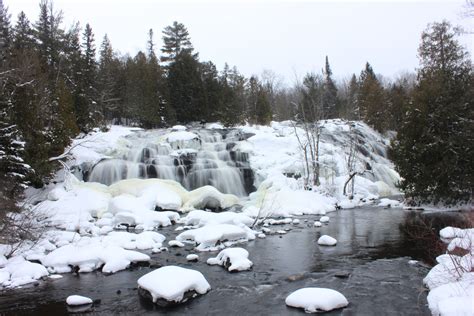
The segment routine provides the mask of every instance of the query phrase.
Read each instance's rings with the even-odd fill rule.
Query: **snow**
[[[302,288],[292,293],[287,297],[285,301],[286,305],[293,307],[299,308],[303,308],[307,313],[315,313],[321,311],[328,311],[344,307],[348,305],[347,299],[339,292],[331,289],[323,288]]]
[[[168,242],[168,245],[171,247],[182,247],[186,246],[181,242],[176,240],[172,240]]]
[[[97,130],[89,134],[82,138],[75,139],[70,146],[75,165],[80,165],[84,163],[90,163],[94,164],[104,158],[108,158],[111,152],[118,151],[127,145],[124,137],[142,129],[138,128],[112,125],[107,132],[102,132]]]
[[[315,221],[314,223],[314,227],[321,227],[322,225],[323,224],[319,221]]]
[[[16,287],[31,283],[49,274],[45,267],[37,263],[35,263],[25,260],[22,256],[17,256],[9,259],[4,268],[0,269],[0,285],[4,287]]]
[[[444,227],[440,232],[440,238],[448,244],[447,253],[439,256],[435,260],[439,263],[431,269],[423,281],[426,286],[430,289],[428,296],[428,305],[433,315],[474,315],[474,274],[474,233],[474,229],[462,229],[454,227]],[[453,250],[457,250],[455,255]]]
[[[166,266],[155,270],[141,277],[138,281],[138,286],[143,289],[147,290],[151,295],[154,303],[159,299],[165,299],[166,301],[177,302],[183,302],[184,294],[189,291],[195,291],[199,294],[205,294],[211,289],[210,285],[201,273],[197,271],[176,266]]]
[[[383,207],[402,207],[403,205],[402,203],[396,200],[392,200],[387,198],[383,198],[379,200],[378,206]]]
[[[107,273],[114,273],[118,271],[126,269],[132,262],[149,261],[150,257],[139,252],[128,250],[116,245],[121,242],[124,247],[135,248],[151,248],[150,236],[145,235],[139,236],[135,242],[130,242],[131,238],[127,240],[128,236],[119,234],[122,232],[114,232],[102,239],[84,237],[73,243],[60,247],[41,258],[41,263],[50,271],[56,273],[61,273],[72,272],[71,267],[78,267],[79,272],[90,272],[102,267],[102,272]],[[152,232],[143,232],[146,233],[154,233]]]
[[[84,296],[76,295],[70,295],[72,296],[68,296],[66,300],[67,305],[74,306],[84,305],[93,303],[92,299],[89,298]]]
[[[200,137],[196,134],[191,132],[181,130],[179,131],[172,132],[167,135],[167,140],[169,143],[180,142],[189,141],[194,139],[198,139]]]
[[[187,129],[186,126],[180,125],[176,125],[172,127],[171,130],[174,131],[185,131]]]
[[[450,283],[444,284],[430,291],[428,295],[428,302],[432,315],[474,315],[474,282],[473,284],[474,278],[469,281],[452,282]]]
[[[215,188],[211,186],[207,185],[188,192],[182,210],[186,211],[196,209],[202,209],[206,207],[213,208],[221,208],[225,209],[237,204],[239,204],[240,200],[237,196],[230,194],[224,194],[220,192]]]
[[[195,226],[200,227],[204,226],[208,224],[229,224],[238,225],[243,224],[247,226],[251,226],[255,220],[241,213],[229,212],[224,212],[218,213],[208,212],[200,210],[195,210],[190,212],[184,217],[179,221],[186,225],[191,225]]]
[[[190,254],[186,256],[186,260],[189,261],[197,261],[199,258],[200,257],[196,254]]]
[[[324,223],[328,223],[330,219],[328,216],[322,216],[319,221],[319,222]]]
[[[326,235],[322,235],[318,240],[318,244],[320,245],[327,246],[335,246],[337,244],[337,240],[334,238],[330,236]]]
[[[302,190],[298,189],[297,180],[288,178],[280,174],[274,174],[269,179],[264,181],[260,186],[257,191],[250,194],[249,200],[244,206],[243,212],[248,215],[254,217],[259,215],[265,217],[269,216],[276,217],[286,217],[292,215],[315,214],[324,214],[335,210],[336,199],[324,195],[319,192]]]
[[[337,210],[335,206],[356,207],[364,200],[398,192],[394,184],[400,179],[392,164],[385,157],[387,140],[364,124],[355,123],[368,156],[358,157],[358,167],[370,163],[374,173],[356,176],[354,200],[349,200],[341,194],[343,184],[347,177],[345,149],[348,137],[348,123],[340,120],[329,120],[323,123],[323,133],[320,144],[321,186],[315,187],[304,183],[304,163],[291,122],[272,122],[271,126],[243,126],[235,128],[236,135],[250,133],[254,135],[243,141],[234,141],[233,150],[248,154],[250,166],[255,174],[255,186],[259,189],[246,199],[240,199],[234,195],[221,193],[215,187],[205,186],[189,192],[177,181],[156,179],[129,179],[118,181],[110,185],[80,181],[73,175],[66,174],[66,181],[50,186],[42,193],[45,200],[35,206],[40,224],[46,228],[44,235],[31,249],[25,247],[18,251],[16,266],[0,253],[0,285],[5,286],[17,286],[25,282],[32,282],[51,273],[71,272],[73,267],[81,272],[89,272],[101,268],[104,273],[113,273],[124,269],[134,262],[150,260],[149,256],[138,251],[161,252],[166,237],[153,230],[179,222],[184,231],[167,244],[173,247],[192,242],[199,251],[220,250],[239,242],[243,242],[274,233],[264,226],[294,224],[301,222],[293,217],[305,214],[321,215],[320,225],[327,213]],[[73,158],[67,163],[77,175],[104,159],[108,161],[128,155],[135,142],[142,141],[166,147],[166,152],[172,155],[196,154],[203,144],[198,134],[181,125],[157,131],[155,140],[142,139],[145,132],[138,128],[113,126],[106,132],[97,130],[72,141],[70,153]],[[445,239],[450,239],[449,249],[469,246],[463,236],[447,230],[439,233]],[[260,233],[250,229],[256,220],[264,225]],[[232,212],[226,209],[239,204],[243,206],[242,213]],[[458,261],[467,266],[473,258],[465,255]],[[223,129],[220,123],[207,124],[208,129]],[[221,134],[199,134],[221,141]],[[205,208],[227,210],[220,213],[205,212]],[[380,199],[383,205],[393,204],[392,200]],[[130,232],[113,230],[126,228],[136,228]],[[286,234],[287,230],[281,229],[275,233]],[[177,212],[187,212],[181,219]],[[297,127],[298,134],[303,136],[303,131]],[[28,260],[38,260],[41,264],[34,263]],[[455,277],[447,281],[460,281]]]
[[[204,251],[209,251],[216,250],[232,243],[251,240],[255,239],[255,233],[245,226],[240,226],[228,224],[210,224],[200,228],[194,229],[183,232],[176,237],[176,240],[186,243],[189,242],[198,244],[195,250]]]
[[[224,126],[220,123],[208,123],[210,124],[206,124],[206,128],[209,129],[224,129]]]
[[[241,271],[250,270],[253,264],[248,258],[249,254],[248,251],[242,248],[236,248],[228,248],[223,250],[214,258],[209,258],[206,262],[210,265],[221,265],[225,267],[229,265],[227,269],[231,272],[234,271]]]

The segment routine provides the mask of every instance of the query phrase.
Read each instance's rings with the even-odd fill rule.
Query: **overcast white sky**
[[[133,55],[146,47],[147,33],[150,28],[154,28],[156,44],[161,47],[161,30],[176,20],[185,24],[189,31],[194,47],[200,54],[201,60],[212,60],[221,70],[225,62],[236,66],[244,75],[260,74],[263,69],[270,69],[285,78],[288,83],[308,71],[320,71],[324,64],[324,59],[327,54],[336,78],[343,78],[353,73],[359,73],[368,60],[376,72],[387,76],[395,76],[403,71],[413,71],[418,64],[417,51],[421,33],[428,23],[445,19],[472,29],[473,21],[460,18],[465,0],[427,1],[384,1],[380,0],[362,1],[280,1],[263,0],[221,1],[179,0],[168,1],[134,0],[54,0],[54,7],[63,11],[66,25],[78,20],[82,26],[90,22],[95,35],[98,48],[104,34],[108,34],[114,48]],[[31,21],[37,21],[39,0],[3,0],[15,21],[18,13],[23,10]],[[461,42],[472,52],[473,35],[464,35]]]

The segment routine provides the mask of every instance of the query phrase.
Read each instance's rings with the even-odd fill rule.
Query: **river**
[[[217,253],[199,253],[199,261],[195,263],[186,262],[185,256],[193,251],[191,245],[184,248],[170,248],[168,252],[153,254],[151,266],[136,266],[112,275],[105,275],[99,272],[76,275],[66,273],[63,278],[54,280],[50,279],[20,289],[6,290],[0,294],[0,315],[56,315],[69,314],[65,301],[67,296],[77,294],[87,296],[97,301],[89,312],[93,315],[141,315],[145,314],[198,315],[304,315],[303,311],[287,307],[284,302],[286,296],[295,290],[304,287],[328,287],[339,291],[345,295],[350,303],[344,310],[333,311],[330,315],[430,315],[426,302],[426,292],[421,281],[428,271],[428,265],[421,262],[432,263],[434,252],[427,251],[432,246],[406,237],[409,227],[420,214],[399,209],[386,209],[378,207],[366,207],[352,210],[341,210],[329,214],[331,223],[320,228],[313,228],[314,216],[300,217],[300,225],[284,225],[290,229],[286,235],[269,235],[264,239],[259,239],[240,245],[248,250],[254,265],[250,272],[229,273],[220,266],[210,266],[205,263],[207,259]],[[165,265],[177,265],[201,271],[213,288],[210,292],[185,304],[168,309],[159,308],[138,296],[137,289],[137,279],[156,268]],[[338,244],[334,247],[318,246],[317,239],[323,233],[337,238]],[[456,220],[459,213],[443,214],[423,214],[433,225],[433,219]],[[160,230],[170,241],[178,234],[172,226]],[[416,264],[408,264],[411,259],[421,260]],[[272,226],[275,231],[284,227]]]

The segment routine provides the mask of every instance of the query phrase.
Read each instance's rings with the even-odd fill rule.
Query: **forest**
[[[307,74],[291,86],[280,84],[277,77],[270,71],[247,78],[227,64],[220,70],[210,61],[202,61],[194,48],[186,25],[176,22],[162,30],[163,48],[156,47],[154,30],[148,30],[148,41],[135,56],[117,54],[108,38],[96,39],[91,25],[82,26],[78,23],[68,27],[63,26],[61,11],[57,11],[50,0],[41,0],[40,14],[33,23],[22,11],[13,26],[6,6],[0,7],[0,175],[2,204],[13,210],[26,185],[41,187],[58,167],[50,158],[61,154],[75,136],[88,133],[97,128],[105,131],[111,123],[151,129],[195,122],[201,123],[219,121],[228,126],[245,123],[266,125],[273,121],[291,120],[301,123],[310,123],[333,118],[363,121],[382,134],[395,132],[390,155],[402,179],[400,187],[410,199],[420,202],[441,202],[451,204],[472,200],[474,124],[472,59],[457,40],[458,30],[447,21],[430,24],[422,35],[418,55],[421,63],[416,73],[408,73],[395,79],[388,79],[376,73],[368,61],[359,74],[352,74],[349,80],[333,80],[329,56],[320,72]]]

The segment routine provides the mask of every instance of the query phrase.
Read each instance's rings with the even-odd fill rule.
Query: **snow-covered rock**
[[[198,271],[183,268],[176,266],[166,266],[155,270],[143,276],[138,280],[138,284],[141,295],[147,296],[150,295],[153,302],[159,304],[182,303],[193,297],[207,293],[211,288],[204,276]]]
[[[182,247],[186,246],[181,242],[176,240],[172,240],[168,242],[168,245],[171,247]]]
[[[241,271],[250,270],[253,264],[248,258],[249,254],[248,251],[242,248],[234,247],[236,248],[228,248],[223,250],[219,253],[217,257],[208,259],[207,263],[211,265],[222,265],[231,272],[234,271]]]
[[[314,223],[314,227],[321,227],[322,225],[323,224],[319,221],[315,221]]]
[[[293,307],[299,308],[303,308],[307,313],[314,313],[324,311],[330,311],[336,309],[342,308],[348,305],[347,299],[339,292],[331,289],[323,288],[302,288],[292,293],[287,297],[285,301],[286,305]]]
[[[188,210],[209,208],[214,209],[219,209],[217,208],[225,209],[237,204],[239,204],[240,200],[237,196],[230,194],[224,194],[220,192],[215,188],[211,186],[207,185],[188,192],[185,202],[182,209],[186,211]]]
[[[190,254],[186,256],[186,260],[189,261],[198,261],[199,257],[197,254]]]
[[[84,305],[93,303],[93,300],[87,297],[78,295],[70,295],[72,296],[68,296],[66,300],[67,305],[74,306]]]
[[[23,285],[34,282],[39,279],[48,275],[49,274],[45,267],[37,263],[35,263],[25,260],[22,256],[17,256],[9,259],[4,268],[0,269],[0,285],[4,287],[15,287]]]
[[[318,240],[318,244],[320,245],[327,246],[335,246],[337,244],[337,240],[334,238],[330,236],[326,235],[322,235]]]
[[[102,272],[107,273],[114,273],[118,271],[126,269],[132,262],[149,261],[150,256],[134,251],[126,250],[117,246],[109,246],[105,245],[99,241],[93,240],[76,243],[76,245],[71,244],[63,246],[53,251],[41,259],[41,263],[52,272],[57,273],[64,273],[72,271],[71,267],[78,267],[78,272],[90,272],[102,267]]]
[[[322,216],[319,221],[319,222],[324,223],[328,223],[330,220],[331,219],[327,216]]]
[[[225,247],[226,245],[230,245],[236,242],[246,241],[255,239],[255,233],[246,226],[239,226],[227,224],[211,224],[200,228],[188,230],[183,232],[176,237],[176,240],[183,242],[189,242],[198,244],[195,250],[204,251],[210,251]]]

